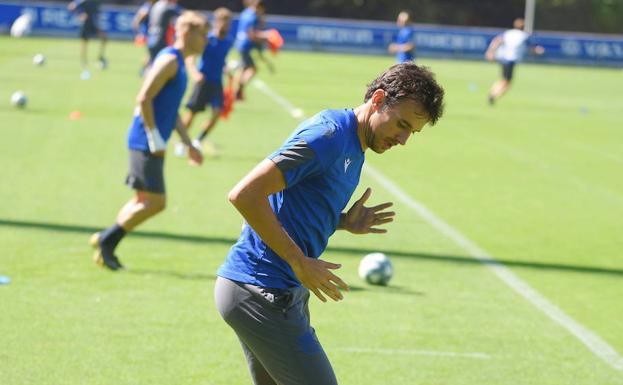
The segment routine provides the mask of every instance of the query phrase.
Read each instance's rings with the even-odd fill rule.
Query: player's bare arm
[[[146,128],[151,128],[155,127],[155,121],[153,111],[152,102],[155,97],[169,80],[173,78],[176,74],[178,69],[178,65],[175,55],[168,54],[162,56],[155,61],[153,68],[149,71],[145,80],[137,96],[136,100],[141,110],[141,114],[145,123]]]
[[[229,194],[229,200],[242,215],[248,224],[254,229],[264,242],[291,266],[294,272],[303,285],[315,294],[321,301],[326,302],[325,295],[336,301],[343,299],[340,289],[348,290],[348,285],[330,271],[342,267],[340,265],[317,259],[307,257],[291,238],[283,228],[269,204],[268,195],[281,191],[286,187],[283,174],[271,160],[265,160],[260,163],[235,186]]]
[[[497,35],[492,41],[486,51],[485,56],[487,60],[492,61],[494,58],[494,54],[497,49],[501,44],[503,40],[501,36]]]
[[[186,66],[187,70],[190,74],[195,83],[199,83],[203,81],[204,79],[204,75],[197,69],[196,62],[196,55],[193,55],[186,58],[185,61]]]

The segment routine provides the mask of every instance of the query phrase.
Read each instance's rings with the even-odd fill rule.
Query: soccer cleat
[[[117,256],[102,246],[100,239],[100,233],[96,232],[90,237],[89,242],[91,246],[95,249],[93,256],[93,261],[98,265],[109,269],[114,271],[125,268],[120,262]]]
[[[495,102],[495,98],[491,95],[488,96],[488,101],[489,105],[493,106]]]
[[[191,143],[194,148],[198,150],[199,150],[199,152],[203,153],[203,147],[201,141],[198,139],[193,139]]]
[[[86,80],[90,79],[91,75],[90,71],[86,69],[85,69],[81,72],[80,77],[82,80]]]

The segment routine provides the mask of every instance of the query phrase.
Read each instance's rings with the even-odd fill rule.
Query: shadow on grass
[[[211,274],[195,273],[191,273],[172,271],[166,270],[140,269],[131,268],[123,271],[123,273],[144,276],[152,276],[164,278],[172,278],[193,281],[216,281],[216,275]]]
[[[426,294],[420,291],[416,291],[400,286],[390,284],[386,286],[375,286],[371,285],[367,286],[363,286],[349,285],[349,291],[354,293],[365,292],[381,292],[391,294],[402,294],[422,296]]]
[[[389,255],[393,258],[409,258],[446,263],[469,264],[480,265],[485,263],[470,256],[440,255],[415,252],[409,252],[387,249],[374,249],[342,247],[329,247],[325,250],[332,252],[338,252],[359,257],[371,252],[382,252]],[[607,268],[576,265],[516,261],[512,260],[496,259],[494,263],[502,264],[511,267],[516,267],[567,272],[623,276],[623,269]],[[51,223],[0,219],[0,226],[18,228],[45,230],[55,232],[64,232],[89,234],[101,230],[101,227],[96,227]],[[162,232],[140,231],[132,231],[130,236],[196,243],[231,245],[236,242],[237,238],[213,237]],[[166,274],[173,275],[178,273],[161,272],[160,274]],[[142,271],[146,273],[159,274],[154,271]],[[211,278],[193,278],[196,279],[214,279],[213,275]]]

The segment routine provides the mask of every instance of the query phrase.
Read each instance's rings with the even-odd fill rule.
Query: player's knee
[[[154,214],[158,213],[162,211],[166,208],[166,198],[163,196],[157,196],[150,199],[149,203],[149,207],[150,211]]]

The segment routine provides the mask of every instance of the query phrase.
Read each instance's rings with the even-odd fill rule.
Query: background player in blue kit
[[[396,23],[399,28],[398,32],[394,39],[394,42],[389,45],[388,50],[391,53],[396,55],[396,61],[399,63],[415,60],[414,30],[411,24],[411,17],[409,11],[401,11],[398,15]]]
[[[90,73],[88,69],[88,64],[87,49],[89,39],[97,35],[100,39],[100,47],[98,61],[101,69],[107,68],[107,61],[105,57],[105,50],[107,39],[106,33],[100,28],[98,24],[99,4],[98,0],[73,0],[68,5],[68,9],[72,12],[76,12],[82,23],[80,31],[81,45],[80,55],[82,71],[81,78],[85,80],[90,78]]]
[[[248,5],[239,16],[238,26],[234,45],[240,54],[241,64],[241,68],[236,75],[234,81],[234,91],[237,99],[242,100],[244,88],[257,73],[257,67],[251,55],[252,50],[265,43],[267,36],[261,29],[262,17],[265,11],[265,5],[263,0],[251,0],[246,3]]]
[[[117,270],[123,267],[114,253],[117,246],[126,233],[165,208],[166,199],[163,169],[166,143],[175,127],[185,143],[190,145],[190,139],[183,128],[177,112],[186,88],[187,80],[184,57],[201,53],[205,45],[208,26],[207,21],[201,14],[191,11],[183,13],[176,22],[176,40],[173,46],[162,50],[148,72],[137,98],[138,105],[128,133],[129,161],[129,172],[125,183],[135,191],[134,197],[124,205],[118,214],[115,224],[101,232],[93,234],[90,241],[96,249],[94,256],[95,262],[112,270]],[[202,160],[201,152],[190,146],[189,155],[194,162],[200,164]]]
[[[206,46],[195,68],[194,57],[188,57],[187,62],[189,70],[194,80],[193,90],[186,106],[188,110],[181,120],[188,131],[197,113],[204,111],[207,104],[212,107],[211,116],[202,126],[201,132],[193,142],[195,147],[201,148],[202,142],[217,123],[223,108],[224,98],[222,77],[227,55],[233,43],[233,39],[229,35],[231,20],[231,13],[229,9],[222,7],[214,10],[213,30],[208,34]],[[178,155],[184,151],[175,150]]]
[[[358,184],[366,149],[381,154],[396,145],[405,145],[412,135],[421,131],[427,123],[435,124],[442,114],[444,92],[429,71],[410,62],[392,66],[369,85],[362,105],[354,109],[326,110],[303,122],[278,150],[260,163],[233,188],[228,198],[246,220],[240,238],[231,248],[224,264],[219,268],[215,291],[217,308],[224,319],[235,331],[242,344],[254,383],[258,385],[290,384],[331,385],[338,383],[333,370],[310,324],[308,305],[309,290],[324,302],[327,296],[336,301],[343,299],[340,289],[348,291],[348,285],[332,272],[341,265],[319,259],[327,245],[328,239],[338,228],[357,234],[383,233],[387,230],[376,227],[392,221],[395,213],[385,210],[393,204],[385,203],[370,207],[364,206],[371,194],[370,188],[348,211],[343,212]]]

